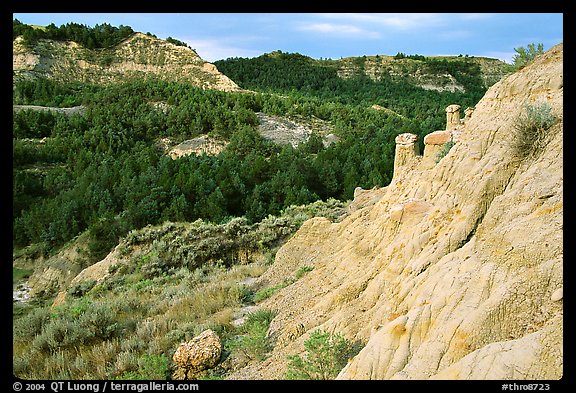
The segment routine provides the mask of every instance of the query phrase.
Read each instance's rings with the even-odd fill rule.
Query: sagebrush
[[[557,123],[559,119],[552,111],[551,106],[546,102],[531,104],[525,103],[522,111],[516,118],[513,125],[515,131],[513,142],[513,148],[515,152],[521,159],[534,158],[544,150],[550,139],[550,131],[553,125]]]
[[[334,379],[347,363],[349,359],[357,353],[357,346],[339,334],[320,330],[316,330],[311,333],[309,338],[305,341],[304,346],[306,350],[306,356],[295,355],[289,356],[289,362],[286,374],[286,379],[295,380],[327,380]]]

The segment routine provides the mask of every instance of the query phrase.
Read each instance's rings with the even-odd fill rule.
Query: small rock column
[[[470,119],[474,111],[474,107],[467,107],[464,112],[465,114],[465,118],[460,120],[461,123],[459,127],[455,128],[451,131],[452,133],[452,141],[455,143],[459,142],[461,134],[464,128]]]
[[[461,106],[456,104],[451,104],[453,105],[449,105],[446,109],[447,118],[446,127],[446,131],[450,131],[454,129],[459,127],[461,123],[460,120],[460,112]]]
[[[419,156],[419,147],[417,141],[417,135],[410,133],[404,133],[399,135],[395,137],[396,146],[395,150],[394,167],[394,171],[393,178],[395,178],[402,168],[412,161],[416,159],[417,156]]]
[[[464,124],[466,124],[471,117],[473,113],[475,108],[473,107],[467,107],[464,111],[465,115],[464,120]]]
[[[422,160],[422,164],[425,168],[429,168],[433,167],[436,163],[439,152],[443,149],[444,144],[453,141],[452,138],[453,131],[435,131],[424,136],[424,144],[425,144],[423,157]]]

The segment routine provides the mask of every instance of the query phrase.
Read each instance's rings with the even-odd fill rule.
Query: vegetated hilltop
[[[337,61],[338,69],[338,77],[349,78],[363,73],[374,80],[380,80],[389,77],[393,80],[407,79],[415,85],[428,90],[445,91],[464,91],[471,88],[469,84],[471,78],[479,77],[484,87],[489,87],[511,71],[511,66],[499,60],[492,58],[469,56],[406,56],[399,55],[393,56],[379,55],[375,56],[349,57]]]
[[[231,58],[214,62],[220,69],[244,88],[256,88],[289,89],[294,87],[300,90],[326,94],[332,91],[342,91],[352,87],[354,81],[362,82],[360,89],[366,89],[368,82],[386,82],[392,88],[406,89],[400,85],[408,84],[416,88],[442,92],[465,92],[478,91],[489,87],[511,71],[511,66],[497,59],[481,57],[457,56],[442,56],[426,57],[419,55],[406,56],[399,54],[395,56],[381,55],[343,58],[339,60],[323,59],[318,60],[296,53],[285,53],[278,50],[255,58]],[[284,78],[270,78],[271,73],[282,73]],[[379,95],[385,95],[382,90]]]
[[[226,91],[239,91],[239,87],[212,64],[203,60],[193,49],[138,32],[134,32],[120,42],[109,47],[89,49],[73,41],[40,38],[27,45],[23,36],[16,37],[13,41],[13,76],[15,80],[22,78],[44,77],[61,82],[109,83],[120,82],[132,77],[155,77],[168,81],[187,81],[198,87]]]
[[[371,192],[376,202],[357,211],[337,224],[318,217],[306,222],[277,254],[275,262],[259,279],[260,284],[275,287],[290,272],[307,265],[312,269],[299,280],[278,291],[260,306],[277,312],[267,333],[275,345],[270,356],[231,375],[235,379],[280,379],[285,378],[289,355],[305,353],[304,344],[316,329],[341,334],[351,341],[362,342],[363,349],[339,372],[338,379],[559,379],[563,373],[563,46],[558,44],[527,66],[492,86],[478,104],[455,145],[438,163],[430,165],[420,156],[415,156],[398,170],[389,186]]]
[[[349,83],[331,71],[324,83],[314,66],[292,62],[299,56],[279,56],[279,67],[262,72],[276,88],[270,92],[265,82],[251,94],[238,91],[218,91],[196,86],[181,70],[194,70],[201,61],[192,49],[171,40],[158,40],[150,34],[135,33],[128,27],[97,26],[92,28],[74,24],[58,27],[50,25],[41,30],[14,22],[13,151],[14,174],[13,239],[16,248],[44,242],[44,253],[51,253],[84,231],[89,229],[93,263],[105,255],[127,231],[167,220],[206,220],[219,222],[227,217],[245,216],[253,223],[290,206],[331,198],[349,200],[358,186],[369,188],[388,184],[392,176],[395,135],[402,129],[422,136],[442,126],[445,107],[455,101],[466,107],[475,104],[482,87],[479,83],[474,93],[426,90],[408,83],[351,78]],[[300,89],[298,79],[286,75],[301,75],[303,83],[334,89],[329,91]],[[283,80],[288,91],[281,93]]]

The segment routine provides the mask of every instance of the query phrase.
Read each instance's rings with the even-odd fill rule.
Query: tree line
[[[199,218],[214,222],[224,222],[232,217],[245,216],[254,223],[271,214],[277,214],[287,207],[332,198],[343,200],[351,199],[355,187],[385,186],[391,180],[395,134],[405,131],[423,133],[416,122],[366,108],[302,97],[282,97],[268,93],[246,94],[203,90],[183,83],[154,80],[141,80],[105,87],[91,86],[79,91],[72,85],[57,88],[76,94],[73,99],[87,107],[85,114],[68,116],[59,113],[24,111],[13,113],[13,241],[16,248],[33,243],[44,243],[48,249],[55,249],[85,230],[89,230],[94,257],[101,257],[128,231],[164,221],[193,221]],[[296,148],[289,145],[277,145],[264,139],[257,130],[257,113],[322,117],[331,123],[341,142],[325,148],[318,134]],[[230,142],[218,156],[193,155],[173,160],[158,148],[158,139],[166,137],[179,141],[205,134]],[[43,89],[31,89],[30,100],[42,105],[42,97],[33,93]],[[168,109],[164,111],[155,106],[156,102],[165,102]]]
[[[370,106],[374,104],[379,104],[411,119],[429,122],[438,115],[435,111],[440,111],[452,103],[458,103],[463,106],[473,106],[482,97],[486,90],[483,84],[479,65],[467,59],[448,60],[442,59],[424,58],[423,65],[426,71],[432,74],[450,73],[465,88],[466,92],[441,92],[426,90],[407,82],[394,80],[387,73],[383,73],[380,80],[374,80],[361,72],[349,78],[341,78],[338,74],[339,62],[332,60],[316,60],[300,54],[276,51],[253,58],[244,58],[236,57],[214,62],[219,70],[228,76],[243,88],[253,90],[318,97],[324,100],[346,104]],[[364,57],[354,59],[360,69],[364,67]],[[435,108],[431,111],[422,109],[431,106]]]
[[[97,24],[92,27],[77,23],[70,23],[64,24],[58,27],[53,23],[41,28],[35,27],[22,23],[17,19],[13,19],[13,39],[19,36],[23,36],[25,45],[32,46],[40,39],[50,39],[58,41],[73,41],[88,49],[109,48],[116,45],[125,39],[131,36],[134,32],[130,26],[122,26],[116,27],[107,23]]]

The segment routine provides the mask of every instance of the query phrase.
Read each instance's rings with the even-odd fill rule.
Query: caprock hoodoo
[[[461,124],[454,106],[448,112],[448,129],[428,135],[424,156],[412,151],[412,159],[398,166],[391,184],[383,189],[371,191],[377,196],[371,205],[359,209],[337,224],[321,218],[310,219],[278,252],[274,263],[258,281],[263,286],[274,286],[303,266],[314,266],[313,270],[262,303],[261,307],[277,311],[268,332],[271,338],[292,337],[288,340],[277,340],[269,358],[232,373],[231,379],[284,379],[289,355],[305,353],[304,343],[315,329],[339,333],[352,341],[361,342],[364,347],[339,374],[338,379],[479,379],[536,380],[561,378],[563,373],[563,301],[560,293],[563,287],[563,46],[559,44],[524,68],[495,84],[476,105],[474,113]],[[527,158],[518,154],[514,144],[519,132],[516,122],[528,106],[546,105],[557,121],[549,130],[549,141],[538,154]],[[449,139],[456,142],[445,157],[437,161],[427,159],[427,149]],[[404,137],[401,142],[408,151],[413,140]],[[302,326],[299,335],[288,335],[296,326]]]

